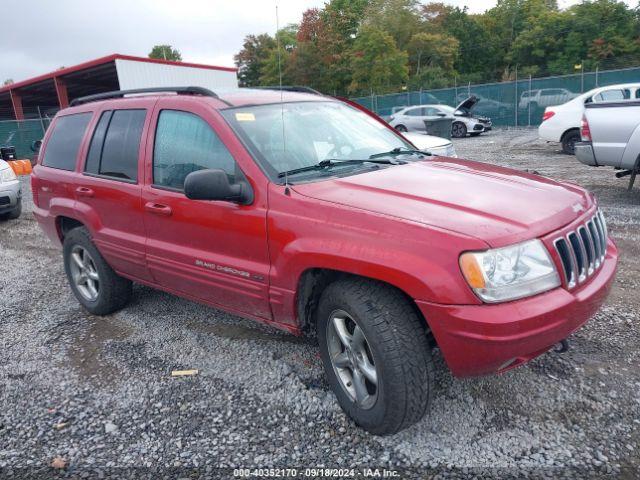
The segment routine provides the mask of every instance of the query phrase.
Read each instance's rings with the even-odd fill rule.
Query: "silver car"
[[[468,135],[473,136],[479,135],[492,129],[492,123],[490,119],[485,117],[478,117],[473,115],[472,111],[478,102],[478,98],[472,95],[455,108],[445,105],[421,105],[402,108],[395,112],[388,120],[389,124],[401,132],[425,132],[425,126],[424,121],[434,117],[451,118],[452,122],[452,130],[451,135],[456,138],[462,138]]]
[[[4,160],[0,160],[0,220],[12,219],[16,219],[20,216],[22,209],[22,196],[21,185],[12,168]]]

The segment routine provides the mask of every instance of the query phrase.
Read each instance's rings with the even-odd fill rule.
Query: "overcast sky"
[[[303,11],[312,7],[321,7],[326,0],[113,0],[100,2],[81,0],[2,0],[3,12],[12,12],[3,16],[3,26],[0,36],[0,82],[8,78],[18,81],[54,70],[62,66],[69,66],[113,53],[146,56],[155,44],[170,44],[181,50],[184,61],[233,67],[233,56],[241,47],[244,36],[251,33],[274,32],[276,28],[275,5],[279,5],[280,25],[299,22]],[[468,7],[474,13],[483,11],[495,5],[495,0],[445,0],[449,4]],[[563,7],[578,2],[578,0],[559,0]],[[637,0],[627,0],[629,4],[637,4]]]

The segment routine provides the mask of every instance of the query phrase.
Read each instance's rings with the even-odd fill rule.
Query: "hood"
[[[459,104],[456,108],[456,110],[460,110],[464,111],[469,112],[476,106],[479,101],[478,97],[474,95],[472,95]]]
[[[560,183],[541,177],[487,164],[441,157],[431,160],[411,163],[339,179],[296,185],[293,189],[302,195],[456,232],[485,241],[489,246],[499,247],[542,236],[569,224],[594,204],[591,196],[579,187]]]
[[[452,143],[450,140],[440,137],[419,133],[412,133],[407,133],[401,134],[408,140],[416,147],[420,150],[428,150],[434,148],[444,147],[449,145]]]

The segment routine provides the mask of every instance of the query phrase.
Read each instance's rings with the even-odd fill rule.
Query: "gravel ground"
[[[32,217],[30,199],[20,220],[0,223],[0,477],[29,475],[40,478],[56,475],[83,478],[143,476],[232,478],[234,472],[220,468],[284,467],[397,468],[400,478],[451,477],[596,477],[637,478],[640,467],[640,297],[640,187],[627,193],[625,181],[615,179],[611,170],[586,167],[536,138],[535,130],[511,130],[455,141],[460,156],[526,170],[584,185],[597,194],[622,255],[616,284],[604,309],[572,338],[572,349],[564,355],[546,354],[523,367],[499,376],[466,380],[454,379],[436,353],[437,389],[429,415],[417,425],[392,437],[373,437],[353,425],[340,410],[325,382],[316,346],[311,342],[146,287],[136,286],[130,307],[106,318],[93,317],[80,308],[67,285],[59,251],[46,240]],[[199,368],[199,376],[171,379],[171,370]],[[53,470],[51,462],[66,468]]]

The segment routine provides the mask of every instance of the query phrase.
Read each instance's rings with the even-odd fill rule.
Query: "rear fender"
[[[635,167],[638,157],[640,154],[640,123],[634,131],[631,136],[627,144],[619,164],[614,166],[624,169],[632,169]]]

